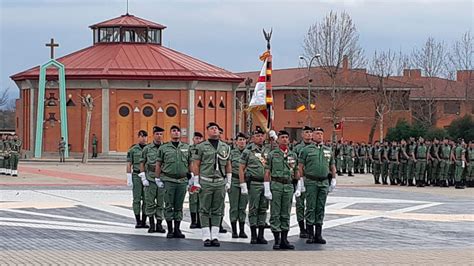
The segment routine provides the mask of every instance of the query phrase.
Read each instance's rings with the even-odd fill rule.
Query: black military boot
[[[264,237],[264,232],[265,226],[259,226],[258,229],[257,244],[266,244],[268,243],[266,239]]]
[[[365,171],[364,170],[360,170],[360,174],[365,174]]]
[[[155,227],[155,220],[153,216],[149,216],[150,226],[149,230],[148,228],[148,233],[152,233],[156,232]]]
[[[196,219],[197,223],[196,221],[197,227],[195,228],[200,228],[198,229],[202,228],[201,224],[200,217],[199,213],[196,213],[197,221]]]
[[[181,221],[176,221],[175,219],[174,224],[174,237],[177,238],[185,238],[185,237],[184,233],[183,235],[180,229],[180,225]]]
[[[354,176],[351,170],[350,172],[349,170],[348,175],[349,176]]]
[[[315,236],[314,243],[322,244],[326,244],[326,240],[322,238],[322,225],[318,224],[316,225],[315,226]]]
[[[307,223],[306,228],[308,235],[308,239],[306,241],[307,244],[311,244],[314,243],[314,226],[312,225],[308,225]]]
[[[197,214],[192,212],[191,215],[191,220],[190,229],[194,229],[197,228]]]
[[[282,231],[281,234],[280,249],[287,250],[291,250],[295,249],[294,245],[291,245],[288,241],[287,239],[288,233],[287,229],[286,231]]]
[[[305,224],[304,221],[300,221],[298,222],[300,231],[299,237],[302,238],[308,238],[308,235],[305,228]]]
[[[343,173],[342,175],[341,171],[338,170],[337,173],[338,176],[343,176]]]
[[[346,174],[347,173],[346,169],[343,169],[342,172],[342,174]]]
[[[375,178],[374,176],[374,183],[377,184],[381,184],[379,178]]]
[[[146,221],[147,217],[145,213],[142,213],[141,226],[140,228],[149,228],[149,227],[146,223]]]
[[[237,232],[237,222],[231,222],[232,236],[232,238],[239,238],[239,236]]]
[[[274,238],[274,242],[273,249],[275,250],[279,250],[280,248],[280,232],[273,232]]]
[[[142,224],[140,219],[140,215],[138,214],[139,215],[135,215],[136,223],[135,228],[142,228],[141,225]]]
[[[155,231],[159,233],[165,233],[166,231],[162,226],[162,220],[158,220],[157,218],[156,228]]]
[[[249,243],[253,244],[257,244],[257,228],[258,227],[254,226],[249,227],[251,228],[251,242]]]
[[[219,229],[219,233],[227,233],[227,230],[223,228],[222,224],[223,222],[223,216],[220,221]]]
[[[168,221],[168,220],[166,221],[167,225],[168,232],[166,236],[168,238],[174,238],[173,223],[173,221],[172,220]]]
[[[358,168],[357,170],[356,168],[354,171],[354,174],[358,174],[359,172]]]
[[[248,238],[248,237],[245,232],[245,222],[239,222],[239,233],[238,237],[241,238]]]

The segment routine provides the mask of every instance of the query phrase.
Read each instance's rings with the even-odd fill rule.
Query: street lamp
[[[310,112],[311,108],[311,84],[312,80],[310,78],[310,72],[313,61],[317,58],[320,58],[321,55],[319,53],[315,55],[309,60],[309,63],[307,58],[301,55],[299,57],[300,60],[304,60],[307,66],[308,76],[308,82],[307,95],[308,93],[307,100],[308,122],[309,125],[307,126],[311,126]]]

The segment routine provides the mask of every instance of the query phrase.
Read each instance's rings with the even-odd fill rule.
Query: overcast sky
[[[430,35],[449,44],[460,38],[463,33],[473,29],[474,4],[472,0],[410,0],[385,1],[365,0],[321,0],[303,1],[295,0],[263,1],[223,0],[219,1],[189,0],[185,1],[137,0],[129,0],[129,13],[167,26],[163,35],[163,45],[234,72],[256,70],[261,66],[258,57],[266,48],[261,28],[273,28],[272,47],[274,69],[298,66],[298,57],[302,50],[302,40],[310,25],[319,21],[332,10],[349,12],[360,34],[360,43],[369,57],[376,50],[394,49],[409,52],[415,47],[421,46]],[[85,47],[92,45],[92,33],[88,26],[126,13],[126,0],[1,0],[0,22],[1,30],[0,91],[10,88],[13,97],[18,97],[18,89],[8,76],[46,62],[49,58],[49,48],[44,46],[52,36],[61,45],[56,51],[57,58]]]

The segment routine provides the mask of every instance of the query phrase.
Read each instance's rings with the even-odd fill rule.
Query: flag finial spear
[[[263,31],[263,33],[265,38],[267,42],[267,50],[270,50],[270,42],[272,34],[272,30],[271,28],[270,32],[266,32],[264,28]]]

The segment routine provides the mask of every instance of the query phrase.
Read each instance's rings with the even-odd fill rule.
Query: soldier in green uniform
[[[374,145],[369,153],[369,158],[371,162],[373,169],[374,183],[376,184],[380,184],[380,180],[382,161],[382,148],[380,147],[380,143],[379,141],[375,141]]]
[[[294,246],[289,243],[287,238],[290,226],[290,216],[293,194],[294,190],[292,180],[297,178],[297,157],[295,153],[291,151],[288,146],[289,142],[289,133],[281,129],[278,133],[278,140],[279,148],[274,150],[269,153],[265,164],[264,193],[265,197],[271,201],[271,213],[270,224],[275,240],[273,249],[279,249],[283,250],[290,249],[294,249]],[[301,194],[301,186],[299,186],[295,195],[299,197]]]
[[[267,244],[264,233],[266,218],[266,214],[268,207],[268,201],[264,196],[264,179],[265,169],[264,167],[269,150],[263,146],[264,138],[264,131],[258,126],[253,133],[253,143],[243,151],[240,162],[239,175],[241,189],[243,194],[248,193],[249,195],[249,222],[251,230],[251,244]]]
[[[10,175],[12,174],[11,167],[11,149],[12,139],[12,135],[7,135],[6,141],[4,143],[4,165],[6,170],[5,171],[6,175]]]
[[[98,140],[95,134],[93,134],[92,139],[92,158],[97,158],[98,144]]]
[[[425,186],[428,186],[429,184],[431,173],[431,166],[432,166],[430,158],[430,151],[432,144],[430,140],[428,139],[425,140],[425,145],[427,148],[427,155],[426,168],[426,172],[425,177],[423,180],[423,184],[424,182]]]
[[[343,176],[342,169],[343,155],[342,148],[343,150],[343,145],[341,141],[342,140],[339,140],[336,145],[334,154],[336,159],[335,158],[336,164],[336,171],[338,176]]]
[[[188,184],[189,198],[189,207],[191,219],[190,229],[201,228],[200,218],[199,213],[199,198],[198,193],[196,193],[189,191],[192,186],[193,180],[191,177]],[[190,147],[191,155],[195,154],[195,150],[197,145],[203,141],[203,135],[199,132],[194,132],[193,139],[193,143]],[[193,160],[191,156],[191,165]],[[191,169],[193,169],[192,166]]]
[[[372,162],[373,161],[369,160],[369,153],[371,152],[372,148],[373,147],[371,142],[370,141],[367,145],[367,156],[366,163],[367,169],[367,173],[372,173],[373,165],[372,166]]]
[[[241,192],[239,174],[240,162],[241,156],[247,144],[247,136],[243,133],[238,133],[236,137],[236,143],[235,148],[231,150],[232,177],[230,189],[228,191],[230,209],[229,213],[232,231],[232,238],[249,238],[245,233],[245,226],[246,212],[248,201],[248,193],[244,194]],[[239,235],[237,232],[237,221],[239,224]]]
[[[0,174],[5,175],[6,173],[5,163],[6,149],[6,135],[2,134],[0,136]]]
[[[365,174],[365,169],[368,156],[368,150],[366,145],[365,142],[362,142],[357,152],[359,173],[361,174]],[[367,171],[368,173],[368,168]]]
[[[408,164],[409,156],[407,152],[408,151],[408,147],[406,141],[402,138],[399,151],[399,155],[400,161],[399,168],[400,186],[404,186],[408,184],[407,168]]]
[[[428,154],[428,148],[425,144],[424,140],[421,136],[419,139],[418,145],[416,146],[414,154],[415,154],[415,166],[416,186],[419,187],[424,187],[425,183],[424,181],[425,179],[426,166],[426,162]]]
[[[66,143],[63,136],[62,138],[61,136],[61,139],[58,145],[59,156],[60,158],[60,162],[65,162],[65,153]]]
[[[127,182],[127,186],[132,187],[132,193],[133,199],[132,203],[133,211],[135,216],[136,222],[135,228],[150,228],[146,223],[145,202],[145,197],[144,188],[141,180],[138,175],[140,172],[140,162],[142,154],[143,149],[147,144],[147,139],[148,133],[144,130],[140,130],[138,133],[138,143],[134,145],[128,150],[127,155],[127,166],[126,170]]]
[[[18,176],[18,166],[20,155],[21,150],[22,142],[23,141],[19,140],[18,135],[14,134],[12,139],[10,143],[10,159],[11,175],[14,176]]]
[[[311,244],[313,243],[326,244],[326,240],[322,239],[322,228],[324,217],[327,194],[336,188],[336,176],[335,162],[330,147],[323,145],[323,138],[324,130],[318,126],[313,133],[313,139],[314,143],[303,148],[299,155],[299,176],[305,176],[306,195],[307,203],[306,221],[308,236],[306,243]]]
[[[429,151],[428,156],[431,163],[431,172],[430,170],[431,175],[429,177],[430,181],[430,185],[435,186],[439,186],[439,180],[440,160],[439,154],[440,144],[438,139],[436,138],[435,137]]]
[[[381,170],[382,184],[384,185],[388,185],[387,179],[388,175],[388,169],[389,161],[388,156],[389,146],[387,141],[384,141],[382,146],[381,147]]]
[[[196,146],[195,152],[193,155],[193,186],[200,188],[199,194],[201,222],[202,226],[202,238],[206,247],[215,246],[220,246],[219,239],[219,227],[221,222],[223,202],[225,199],[225,193],[226,179],[232,179],[232,167],[230,159],[230,147],[225,143],[219,140],[219,127],[216,123],[212,122],[207,125],[207,130],[208,140],[204,141]]]
[[[455,182],[454,184],[456,189],[463,189],[465,188],[463,183],[462,176],[466,164],[465,151],[464,147],[462,145],[462,140],[458,140],[458,142],[451,154],[451,159],[454,163],[455,171],[454,179],[455,177]]]
[[[354,152],[353,164],[353,168],[354,174],[358,174],[359,172],[359,166],[358,151],[360,147],[360,144],[358,143],[356,143],[352,145]]]
[[[149,219],[150,223],[149,233],[166,233],[162,226],[164,203],[164,196],[165,192],[164,187],[164,183],[156,177],[155,169],[158,156],[158,150],[162,143],[164,129],[158,126],[153,126],[153,142],[144,147],[140,161],[140,171],[139,176],[144,187],[145,195],[145,212]],[[156,219],[156,225],[155,222],[155,217]]]
[[[448,178],[449,168],[451,156],[451,147],[448,142],[448,138],[444,138],[443,140],[443,144],[440,146],[438,154],[439,154],[440,162],[439,176],[440,184],[438,184],[442,187],[447,187],[448,185]]]
[[[388,168],[390,185],[397,185],[397,181],[398,177],[397,172],[398,174],[399,156],[399,149],[396,141],[392,141],[391,145],[389,148],[387,156],[389,160],[388,163],[389,163]]]
[[[466,177],[466,183],[467,187],[473,187],[474,185],[474,141],[471,140],[469,143],[469,146],[466,151],[467,168]]]
[[[344,144],[342,148],[343,157],[342,168],[343,169],[342,173],[346,173],[347,170],[348,176],[353,176],[352,172],[354,159],[354,150],[352,146],[352,141],[348,143],[347,141],[344,141]]]
[[[170,129],[171,141],[160,146],[156,162],[155,177],[156,183],[162,182],[164,183],[165,195],[164,199],[165,203],[165,217],[168,231],[167,238],[185,238],[180,229],[180,224],[183,218],[183,205],[188,183],[188,176],[191,171],[190,167],[191,157],[189,145],[180,141],[181,135],[181,130],[178,126],[174,125]]]
[[[303,189],[300,192],[301,195],[298,197],[296,197],[296,211],[297,219],[300,231],[299,238],[307,238],[308,236],[306,231],[304,214],[305,212],[305,206],[306,196],[304,184],[304,177],[300,177],[299,180],[294,179],[293,182],[296,191],[298,185]],[[313,128],[308,126],[305,126],[302,131],[301,135],[302,137],[302,141],[296,145],[293,151],[298,156],[301,150],[306,146],[311,144],[312,140]],[[303,184],[298,184],[299,181]]]
[[[408,152],[407,152],[409,157],[407,165],[407,178],[408,176],[407,182],[408,186],[414,186],[413,180],[415,179],[415,153],[416,143],[414,138],[412,137],[410,137],[410,141],[408,145]]]

